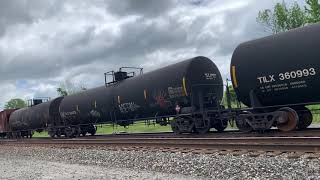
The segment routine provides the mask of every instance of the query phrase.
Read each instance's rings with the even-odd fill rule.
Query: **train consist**
[[[129,67],[121,68],[117,72],[112,71],[104,74],[113,76],[112,82],[106,82],[104,86],[99,87],[68,96],[58,98],[29,107],[15,110],[5,110],[0,113],[0,135],[4,137],[31,137],[34,131],[48,130],[50,137],[76,137],[83,135],[96,133],[96,124],[114,123],[123,126],[127,126],[137,121],[153,119],[161,125],[171,125],[173,132],[178,133],[207,133],[212,127],[221,132],[227,127],[228,123],[234,121],[239,129],[244,132],[253,131],[265,131],[274,126],[283,131],[288,131],[307,128],[312,122],[312,115],[305,105],[319,104],[320,95],[317,91],[319,84],[319,70],[320,62],[316,60],[320,55],[317,48],[320,47],[320,24],[315,24],[264,38],[240,44],[233,53],[230,70],[232,84],[238,99],[246,107],[231,108],[229,85],[226,89],[227,109],[222,104],[224,89],[223,81],[217,66],[208,58],[199,56],[150,72],[143,74],[141,68],[140,75],[135,76],[135,73],[124,71]]]

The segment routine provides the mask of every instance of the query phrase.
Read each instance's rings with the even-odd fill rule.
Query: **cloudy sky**
[[[199,55],[207,56],[217,64],[225,78],[229,76],[228,72],[231,55],[236,46],[241,42],[268,35],[264,28],[256,22],[256,17],[259,10],[273,7],[275,3],[283,0],[165,0],[92,0],[88,1],[68,0],[63,1],[35,0],[1,0],[0,5],[0,108],[2,109],[5,102],[12,98],[19,98],[26,99],[36,97],[57,97],[56,88],[62,83],[66,81],[91,87],[103,85],[104,81],[103,73],[121,66],[139,66],[148,71],[176,62]]]

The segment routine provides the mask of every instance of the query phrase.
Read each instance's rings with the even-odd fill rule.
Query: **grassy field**
[[[97,125],[97,134],[104,134],[123,133],[132,133],[155,132],[171,132],[171,126],[169,125],[165,126],[161,126],[157,124],[145,125],[145,123],[143,122],[138,122],[138,123],[131,125],[125,128],[126,127],[120,126],[113,126],[109,124],[107,124]],[[48,137],[48,133],[46,131],[40,132],[42,133],[35,132],[33,137]]]
[[[313,116],[313,124],[320,123],[320,113],[319,108],[320,110],[320,105],[310,105],[306,107],[312,112]]]
[[[139,122],[139,123],[134,124],[127,127],[119,126],[105,125],[107,124],[99,125],[97,127],[97,134],[104,134],[121,133],[134,133],[153,132],[170,132],[171,130],[171,129],[170,125],[166,126],[161,126],[157,124],[146,125],[143,123]]]
[[[47,131],[44,131],[40,133],[36,132],[34,133],[33,137],[49,137],[49,136]]]

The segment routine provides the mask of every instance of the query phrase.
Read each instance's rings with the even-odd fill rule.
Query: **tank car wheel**
[[[8,135],[9,140],[10,139],[14,139],[15,138],[13,132],[9,132]]]
[[[68,138],[72,138],[73,136],[73,132],[71,127],[66,127],[65,130],[65,137]]]
[[[246,119],[236,119],[236,125],[239,130],[243,132],[251,132],[253,130],[251,126],[244,120]]]
[[[307,108],[303,106],[295,108],[294,108],[296,111],[299,117],[299,121],[297,127],[299,129],[305,129],[309,126],[311,125],[313,118],[313,116],[310,110]]]
[[[19,133],[17,131],[14,135],[15,139],[20,139]]]
[[[33,131],[28,131],[27,138],[32,138],[33,134]]]
[[[236,118],[235,121],[237,128],[242,132],[250,132],[254,129],[247,123],[246,119],[242,118]],[[241,114],[252,114],[252,113],[248,111],[243,113]]]
[[[29,136],[29,138],[32,138],[33,137],[33,133],[32,132]]]
[[[21,139],[22,137],[20,130],[19,133],[18,131],[16,137],[17,135],[17,139]]]
[[[61,138],[61,133],[56,135],[58,136],[56,137]]]
[[[55,134],[56,135],[54,130],[50,131],[48,133],[51,138],[55,138]]]
[[[17,139],[17,134],[14,132],[12,132],[11,138],[13,139]]]
[[[91,136],[94,136],[96,134],[97,128],[95,125],[90,125],[89,127],[88,134],[89,132]]]
[[[82,137],[83,136],[86,136],[87,132],[85,131],[81,132]]]
[[[195,125],[195,121],[194,121],[193,117],[189,116],[177,116],[179,117],[175,117],[174,120],[178,129],[179,129],[180,133],[192,133],[193,130]]]
[[[226,121],[221,121],[217,123],[213,126],[218,132],[223,132],[227,127],[228,126],[228,122]]]
[[[57,137],[60,138],[62,134],[61,131],[61,129],[57,129],[56,134]]]
[[[80,127],[75,126],[77,127],[72,127],[72,137],[79,137],[81,132]]]
[[[10,139],[12,138],[12,133],[10,132],[8,133],[7,134],[7,138]]]
[[[172,131],[176,134],[181,134],[181,133],[178,126],[177,125],[175,120],[172,120],[171,123],[171,127]]]
[[[276,127],[282,131],[286,132],[291,131],[295,129],[296,129],[297,125],[299,121],[299,117],[297,113],[294,109],[288,107],[284,107],[284,108],[279,109],[279,111],[283,111],[287,113],[286,122],[282,123],[278,123]]]
[[[196,122],[194,128],[194,132],[197,133],[201,134],[205,134],[209,132],[211,127],[210,119],[206,118],[207,119],[201,119],[203,118],[196,120]],[[201,122],[200,123],[200,124],[197,123]]]

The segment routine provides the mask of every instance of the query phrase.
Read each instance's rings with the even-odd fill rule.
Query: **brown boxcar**
[[[0,136],[3,137],[7,135],[5,134],[9,131],[8,126],[9,122],[9,118],[13,111],[14,113],[15,109],[10,109],[8,110],[4,110],[0,112]]]

